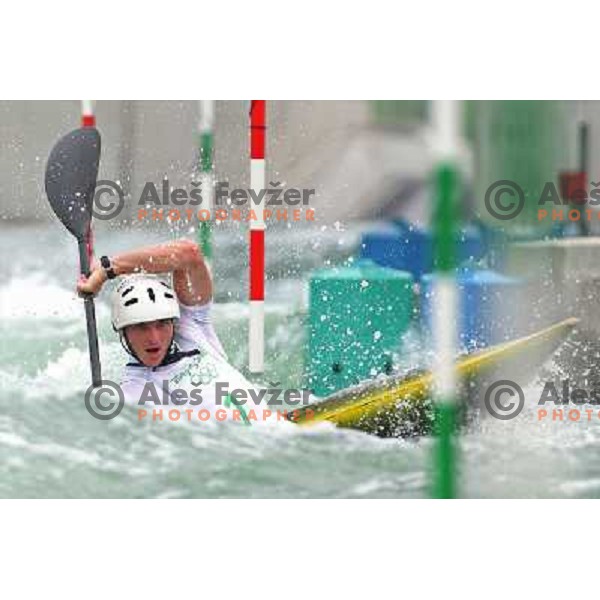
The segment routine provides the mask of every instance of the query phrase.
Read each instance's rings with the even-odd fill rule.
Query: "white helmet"
[[[145,275],[135,275],[124,278],[114,290],[112,298],[112,324],[116,331],[120,331],[126,326],[163,319],[180,319],[180,310],[176,295],[172,288],[160,279]]]

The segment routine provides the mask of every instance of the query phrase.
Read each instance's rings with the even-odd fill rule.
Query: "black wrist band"
[[[105,271],[108,279],[112,279],[116,278],[116,275],[111,265],[110,259],[106,256],[101,256],[100,261],[101,265]]]

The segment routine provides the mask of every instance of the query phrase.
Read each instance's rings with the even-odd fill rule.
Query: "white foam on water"
[[[407,473],[391,478],[383,478],[377,476],[355,486],[349,490],[351,495],[365,496],[369,496],[377,492],[386,491],[391,491],[397,489],[419,491],[423,489],[427,484],[427,479],[424,474],[420,472],[414,473]]]
[[[34,375],[23,375],[10,368],[0,370],[0,389],[12,398],[16,397],[20,400],[33,400],[37,402],[42,402],[51,398],[60,399],[72,398],[74,394],[83,394],[89,385],[90,377],[89,356],[87,351],[72,347],[67,349],[55,360],[50,362]]]
[[[8,446],[14,448],[23,448],[28,446],[28,442],[23,438],[15,433],[9,432],[0,432],[0,444]]]
[[[34,272],[23,275],[15,275],[6,283],[0,287],[0,320],[4,321],[20,319],[50,319],[66,321],[77,321],[84,324],[83,301],[75,292],[75,281],[72,290],[66,288],[49,279],[46,274],[39,272]],[[101,302],[96,301],[98,315],[107,315],[107,307]]]
[[[584,480],[578,480],[563,482],[559,487],[561,492],[569,496],[577,497],[584,493],[595,492],[596,497],[600,489],[600,478],[596,477],[597,478],[588,478]]]
[[[76,347],[68,347],[55,359],[40,367],[34,375],[20,373],[17,366],[9,364],[3,366],[0,370],[0,402],[13,402],[16,397],[19,402],[24,401],[40,404],[48,401],[65,400],[70,400],[77,396],[83,402],[84,394],[91,382],[91,376],[89,354],[86,341],[84,348]],[[103,379],[119,382],[122,368],[128,358],[118,342],[104,344],[100,342],[100,351]]]
[[[84,451],[54,443],[34,443],[27,440],[21,436],[10,432],[0,432],[0,445],[8,446],[12,448],[20,448],[35,454],[65,459],[73,463],[85,464],[96,467],[106,467],[106,461],[94,452]]]
[[[176,499],[185,497],[187,493],[185,489],[167,489],[153,498],[158,499]]]
[[[250,306],[249,302],[219,302],[214,304],[211,308],[212,314],[217,323],[221,321],[228,322],[239,320],[248,320],[250,312]],[[265,314],[270,315],[287,316],[296,312],[298,310],[288,304],[276,303],[265,301]]]
[[[29,444],[27,450],[35,454],[57,458],[67,461],[72,464],[83,464],[94,467],[99,469],[106,470],[110,468],[108,461],[95,452],[86,451],[56,443],[49,442],[40,444]]]
[[[87,449],[81,449],[67,445],[50,441],[38,443],[30,441],[14,433],[0,432],[0,447],[4,446],[14,449],[18,449],[27,454],[53,459],[57,465],[53,475],[62,477],[66,466],[80,465],[104,472],[122,473],[129,476],[136,476],[135,468],[130,468],[121,461],[112,460],[94,451]],[[21,461],[21,467],[26,461]]]

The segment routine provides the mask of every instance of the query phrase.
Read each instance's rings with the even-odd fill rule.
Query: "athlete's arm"
[[[111,265],[117,276],[142,272],[154,274],[173,273],[173,285],[179,300],[183,304],[188,306],[205,304],[212,299],[212,281],[210,273],[200,249],[194,242],[187,240],[180,240],[115,255],[110,257]],[[97,294],[107,280],[106,273],[100,265],[95,265],[89,278],[81,277],[77,285],[78,292]]]

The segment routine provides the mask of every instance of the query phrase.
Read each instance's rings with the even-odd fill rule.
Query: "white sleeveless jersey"
[[[249,425],[272,418],[277,412],[276,408],[271,409],[263,403],[258,403],[257,389],[236,369],[229,363],[209,317],[211,303],[200,306],[186,306],[180,303],[181,315],[175,326],[175,341],[182,351],[199,350],[199,354],[182,358],[174,363],[158,367],[150,367],[129,365],[125,367],[121,385],[126,403],[142,411],[146,411],[143,420],[157,419],[158,411],[162,413],[161,421],[174,420],[205,421],[238,421]],[[235,390],[247,390],[249,396],[252,391],[256,400],[249,397],[243,403],[240,399],[240,394],[230,394]],[[143,414],[138,412],[138,418]]]

